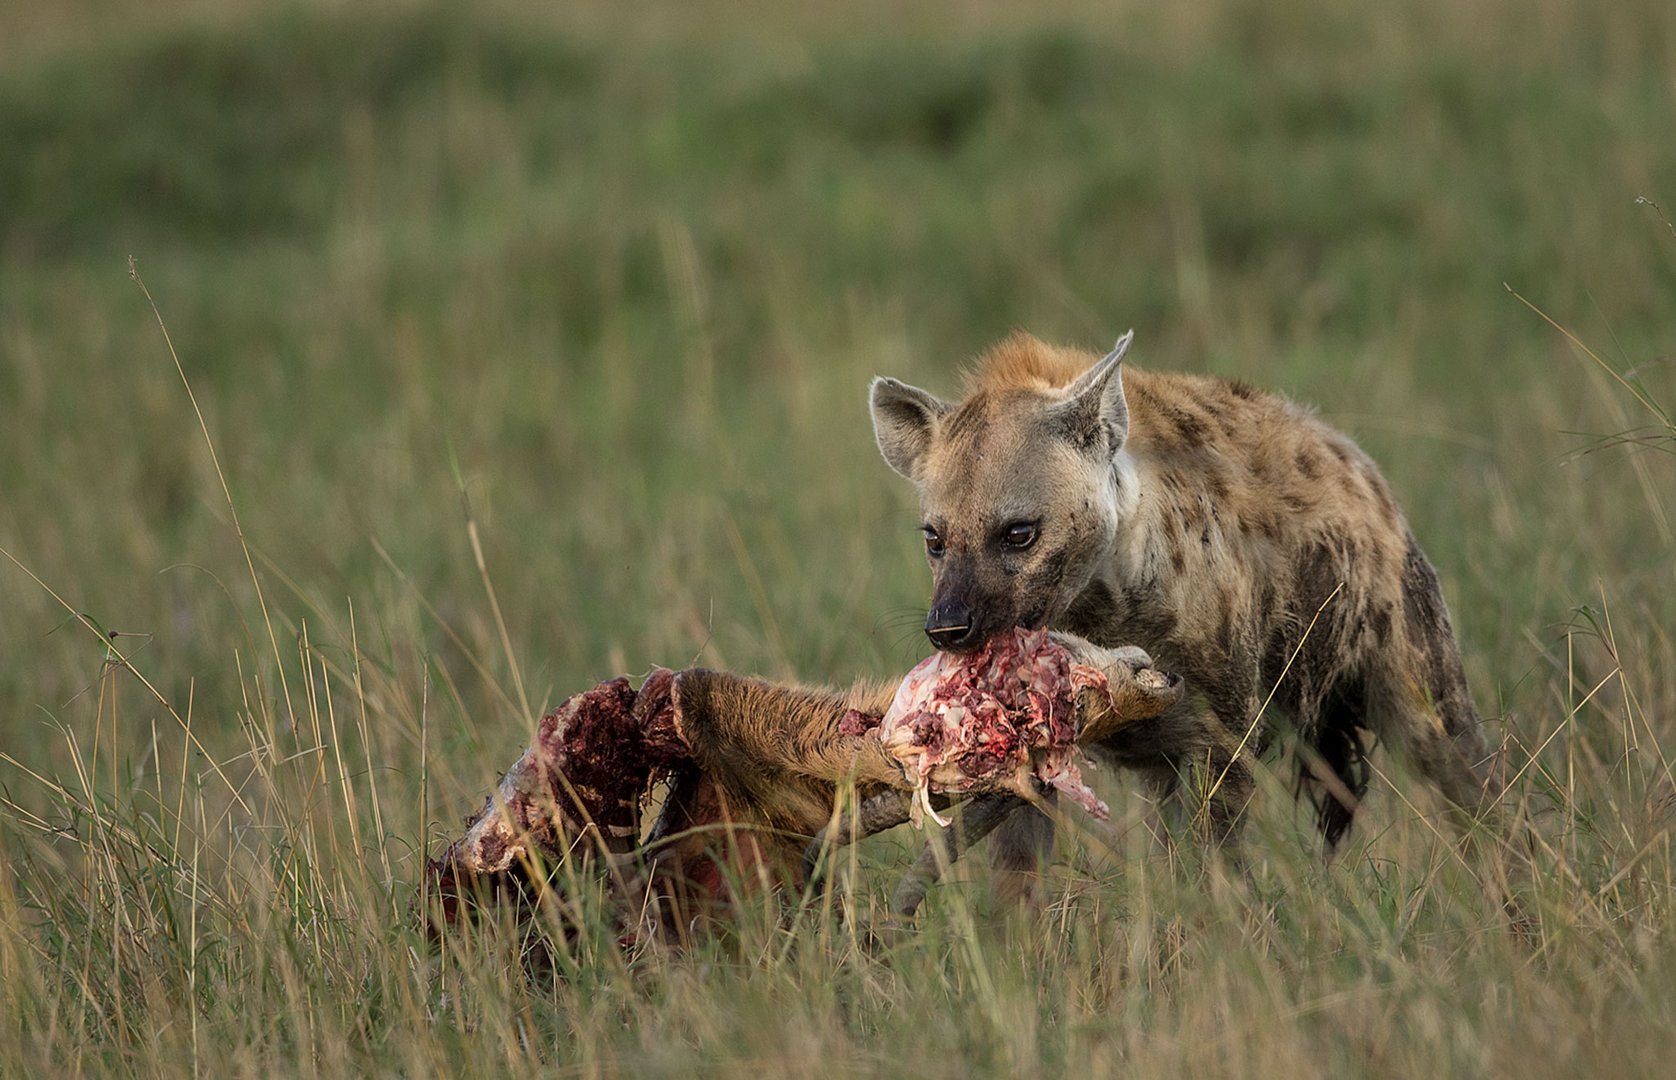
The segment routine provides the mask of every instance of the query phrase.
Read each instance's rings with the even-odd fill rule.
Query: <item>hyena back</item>
[[[1328,853],[1341,841],[1368,783],[1367,732],[1400,748],[1465,820],[1492,798],[1485,745],[1437,578],[1375,465],[1351,440],[1292,403],[1231,380],[1126,369],[1127,335],[1105,359],[1016,334],[986,353],[955,404],[888,378],[874,381],[871,398],[876,435],[887,462],[918,486],[934,587],[926,631],[940,648],[964,650],[1013,625],[1052,625],[1104,645],[1139,644],[1160,667],[1183,674],[1199,700],[1116,737],[1101,749],[1168,790],[1192,776],[1209,796],[1204,819],[1219,841],[1233,832],[1252,786],[1245,751],[1261,750],[1272,713],[1287,714],[1302,741],[1299,782],[1314,802]],[[1016,815],[996,853],[999,870],[1024,874],[1052,833],[1041,822]]]

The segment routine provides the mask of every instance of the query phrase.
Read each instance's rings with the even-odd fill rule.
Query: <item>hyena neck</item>
[[[1158,510],[1157,499],[1146,497],[1140,465],[1127,447],[1114,457],[1112,475],[1116,527],[1107,552],[1094,576],[1095,582],[1102,582],[1113,592],[1120,595],[1145,577],[1150,540],[1156,533]]]
[[[1158,513],[1155,499],[1145,498],[1140,468],[1134,456],[1126,449],[1115,456],[1111,478],[1115,528],[1089,582],[1070,603],[1064,615],[1056,624],[1099,644],[1110,645],[1130,643],[1132,608],[1160,586],[1156,574],[1147,569],[1155,560],[1150,550]]]
[[[1119,540],[1127,524],[1136,517],[1142,500],[1139,471],[1135,458],[1127,448],[1123,448],[1114,456],[1110,477],[1111,491]]]

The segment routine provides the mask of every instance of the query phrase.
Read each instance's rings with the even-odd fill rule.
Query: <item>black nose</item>
[[[974,642],[976,637],[971,610],[965,606],[951,604],[933,608],[926,621],[926,632],[933,645],[940,649],[956,649]]]

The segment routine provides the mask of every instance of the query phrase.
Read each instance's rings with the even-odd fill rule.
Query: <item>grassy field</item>
[[[887,1075],[1666,1075],[1676,1043],[1676,430],[1659,408],[1676,402],[1676,234],[1643,196],[1676,211],[1676,13],[1660,0],[1052,5],[860,2],[826,12],[779,4],[106,2],[0,11],[0,1028],[0,1075],[670,1074]],[[539,710],[609,674],[691,662],[832,683],[899,673],[920,656],[925,579],[910,492],[876,457],[864,404],[866,379],[884,371],[947,392],[967,358],[1012,327],[1097,348],[1133,325],[1137,365],[1233,375],[1315,404],[1380,459],[1445,582],[1479,703],[1508,745],[1513,792],[1540,835],[1531,942],[1511,937],[1425,793],[1388,758],[1350,852],[1322,868],[1276,764],[1250,833],[1250,879],[1174,866],[1141,840],[1139,792],[1104,778],[1125,845],[1063,844],[1048,917],[1018,921],[992,909],[980,873],[935,893],[916,936],[871,953],[829,912],[748,911],[735,932],[681,955],[613,949],[602,922],[548,980],[525,978],[494,937],[435,954],[407,914],[420,869],[523,747]],[[868,847],[863,906],[906,856],[908,836]],[[165,321],[191,391],[126,260],[131,254]]]

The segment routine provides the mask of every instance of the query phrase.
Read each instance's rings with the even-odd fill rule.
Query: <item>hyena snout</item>
[[[962,599],[949,599],[934,603],[928,614],[925,626],[926,635],[937,649],[948,651],[956,651],[977,646],[982,640],[976,624],[976,618],[970,605]]]
[[[925,625],[927,636],[936,648],[947,652],[962,653],[977,651],[991,638],[1015,628],[1038,629],[1046,625],[1048,621],[1041,609],[1018,613],[1017,605],[1004,600],[964,597],[944,599],[934,596]]]

